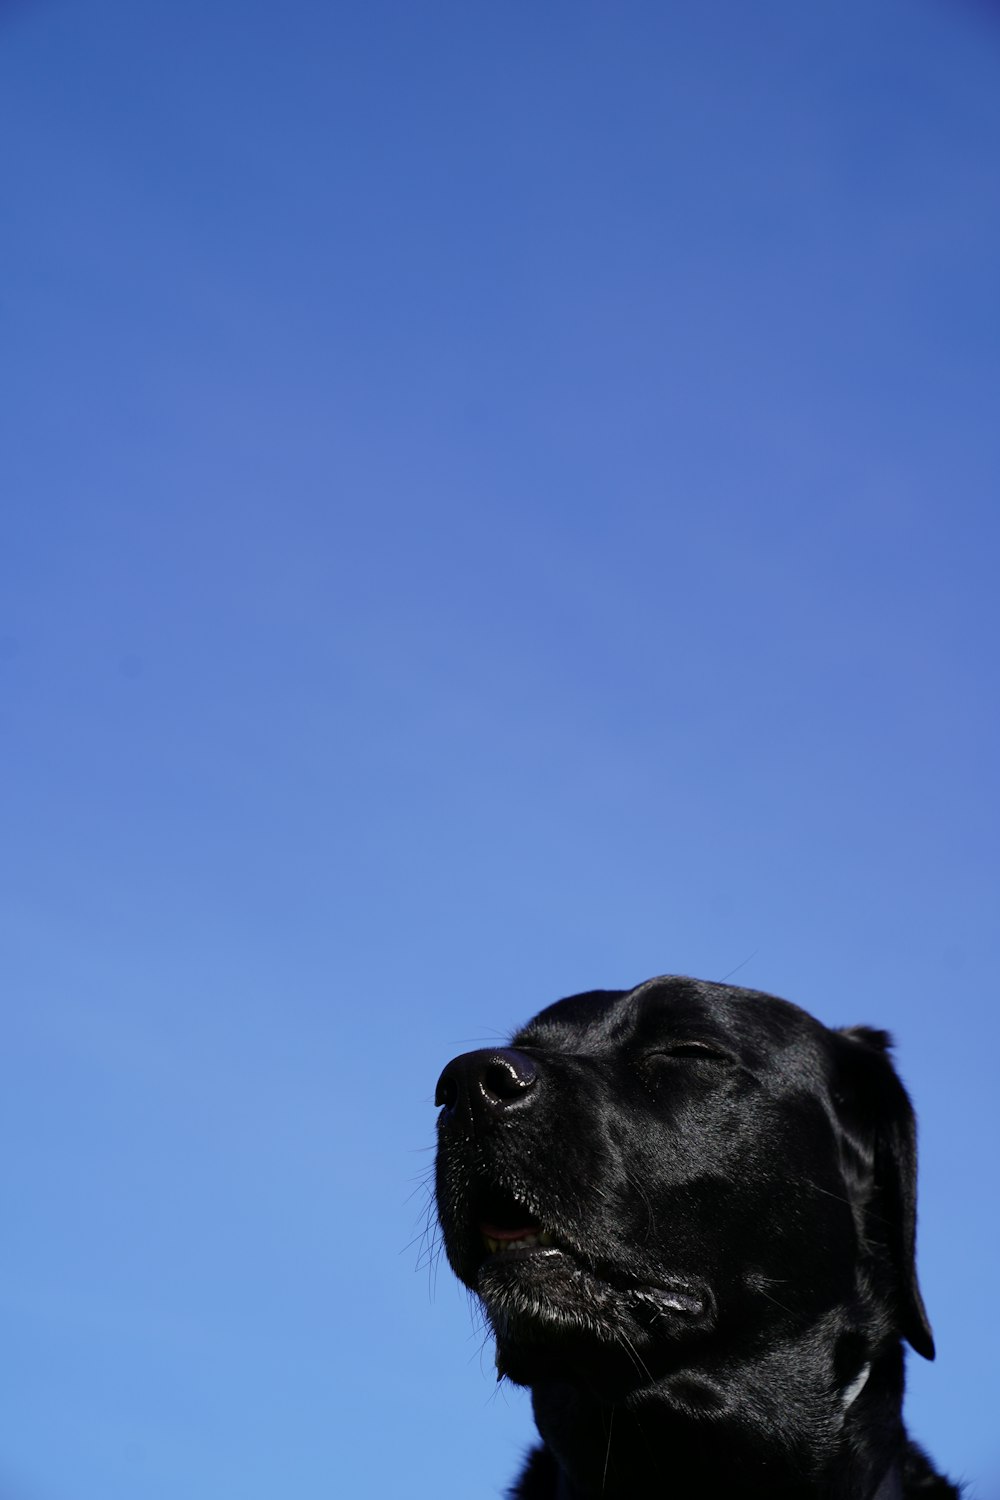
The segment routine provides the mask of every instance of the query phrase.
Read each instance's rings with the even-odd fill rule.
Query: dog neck
[[[550,1458],[548,1471],[514,1494],[548,1500],[635,1500],[669,1493],[671,1500],[703,1500],[706,1493],[740,1500],[904,1500],[900,1459],[906,1440],[899,1413],[901,1394],[901,1352],[892,1356],[859,1370],[827,1406],[823,1434],[820,1429],[822,1403],[789,1398],[785,1412],[764,1414],[755,1429],[745,1410],[711,1412],[707,1420],[680,1409],[661,1385],[614,1403],[562,1382],[536,1386],[532,1393],[536,1422]],[[870,1435],[865,1445],[854,1441],[859,1427]]]

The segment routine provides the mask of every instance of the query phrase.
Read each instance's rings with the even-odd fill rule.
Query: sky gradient
[[[989,6],[913,0],[666,4],[240,3],[21,2],[0,6],[0,974],[5,1018],[0,1115],[3,1250],[0,1500],[195,1500],[500,1494],[532,1432],[526,1399],[492,1383],[492,1354],[461,1292],[422,1241],[436,1074],[454,1052],[512,1029],[557,995],[678,971],[784,994],[831,1023],[888,1026],[921,1119],[920,1269],[939,1359],[909,1361],[913,1432],[977,1500],[999,1495],[997,1238],[997,663],[1000,440],[1000,26]]]

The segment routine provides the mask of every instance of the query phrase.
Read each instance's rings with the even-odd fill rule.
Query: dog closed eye
[[[734,1060],[730,1055],[711,1043],[693,1040],[672,1042],[650,1050],[644,1054],[644,1061],[654,1060],[658,1058],[681,1059],[691,1059],[699,1061],[711,1061],[731,1064]]]

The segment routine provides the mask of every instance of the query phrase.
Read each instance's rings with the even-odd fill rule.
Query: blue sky
[[[997,1393],[997,595],[1000,349],[1000,26],[986,6],[914,0],[667,4],[292,4],[23,0],[0,9],[0,484],[0,863],[4,1012],[0,1176],[4,1213],[0,1476],[2,1500],[263,1500],[355,1495],[499,1494],[531,1432],[526,1399],[492,1384],[492,1360],[460,1290],[419,1263],[434,1081],[447,1058],[569,992],[675,971],[736,980],[793,998],[829,1022],[890,1026],[922,1121],[920,1267],[940,1357],[912,1363],[908,1413],[919,1439],[982,1500],[1000,1493]]]

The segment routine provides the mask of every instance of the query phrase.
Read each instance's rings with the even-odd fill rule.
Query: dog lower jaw
[[[488,1256],[479,1266],[473,1288],[489,1309],[495,1302],[512,1312],[545,1320],[563,1321],[576,1313],[584,1322],[625,1311],[652,1324],[671,1315],[701,1318],[712,1310],[712,1299],[708,1290],[676,1278],[656,1285],[614,1283],[581,1263],[574,1255],[553,1244],[536,1244],[501,1250]]]
[[[530,1385],[537,1379],[590,1372],[590,1378],[619,1394],[650,1379],[650,1363],[661,1363],[663,1353],[675,1349],[679,1336],[709,1327],[714,1320],[714,1303],[709,1291],[678,1282],[656,1286],[619,1286],[607,1281],[565,1252],[552,1247],[503,1253],[489,1257],[480,1267],[476,1288],[496,1337],[498,1374],[517,1384]]]

